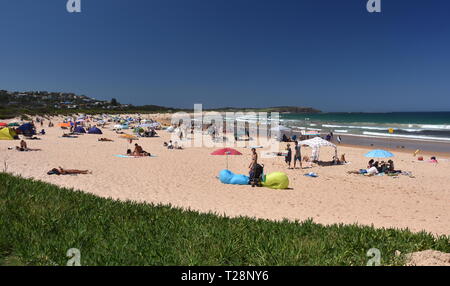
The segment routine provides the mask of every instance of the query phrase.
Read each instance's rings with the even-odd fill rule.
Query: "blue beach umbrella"
[[[387,158],[395,156],[390,152],[385,150],[373,150],[365,154],[365,157],[374,158]]]

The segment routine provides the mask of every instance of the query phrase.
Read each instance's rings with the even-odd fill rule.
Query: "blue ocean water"
[[[393,113],[329,113],[307,114],[281,114],[281,124],[294,129],[303,130],[318,130],[322,133],[334,132],[336,134],[361,136],[370,137],[387,137],[409,139],[450,142],[450,112],[395,112]],[[391,128],[394,133],[389,133]]]

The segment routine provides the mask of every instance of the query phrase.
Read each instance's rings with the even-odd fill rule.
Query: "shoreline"
[[[407,153],[412,155],[416,150],[420,150],[418,156],[429,156],[444,157],[450,157],[450,143],[435,142],[414,140],[402,139],[397,138],[393,139],[389,139],[370,137],[364,137],[348,135],[340,135],[342,139],[342,143],[338,144],[336,141],[336,135],[332,142],[338,146],[344,146],[368,149],[373,149],[382,148],[391,152],[396,152]]]

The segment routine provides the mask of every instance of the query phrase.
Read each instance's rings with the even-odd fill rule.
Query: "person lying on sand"
[[[29,148],[25,149],[18,146],[16,146],[16,150],[21,152],[34,151],[43,151],[40,149],[35,149]]]
[[[86,170],[68,169],[64,169],[61,167],[57,168],[54,168],[47,173],[49,175],[54,175],[52,174],[60,175],[64,175],[81,174],[92,174],[92,171]]]
[[[105,142],[113,142],[113,140],[106,138],[99,138],[98,141]]]
[[[380,168],[379,163],[380,162],[376,161],[371,168],[367,169],[366,172],[367,170],[366,174],[367,176],[371,176],[375,175],[379,173],[379,170],[378,169]]]
[[[374,163],[373,163],[372,167],[365,169],[361,169],[358,171],[349,171],[346,173],[351,174],[361,174],[369,176],[371,176],[375,175],[379,173],[378,168],[379,168],[379,164],[378,161]]]
[[[62,136],[62,137],[67,138],[78,138],[78,136],[75,136],[71,134],[73,133],[69,134],[64,133]]]
[[[41,149],[36,149],[28,148],[27,143],[23,140],[21,140],[20,145],[21,146],[16,146],[16,150],[19,151],[23,152],[24,151],[41,151]]]

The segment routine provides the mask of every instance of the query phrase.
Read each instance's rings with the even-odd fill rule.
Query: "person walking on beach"
[[[340,144],[342,140],[340,136],[338,134],[337,139],[338,144]]]
[[[257,164],[258,156],[255,148],[253,148],[251,149],[252,153],[252,160],[249,166],[250,171],[254,171],[253,170]]]
[[[298,159],[300,168],[301,170],[302,166],[301,151],[301,147],[298,143],[298,141],[295,141],[295,147],[294,164],[294,170],[296,167],[296,162]]]
[[[285,162],[288,164],[288,169],[291,169],[292,152],[292,151],[290,147],[290,144],[287,144],[287,149],[286,147],[287,153],[287,154],[285,158]]]

